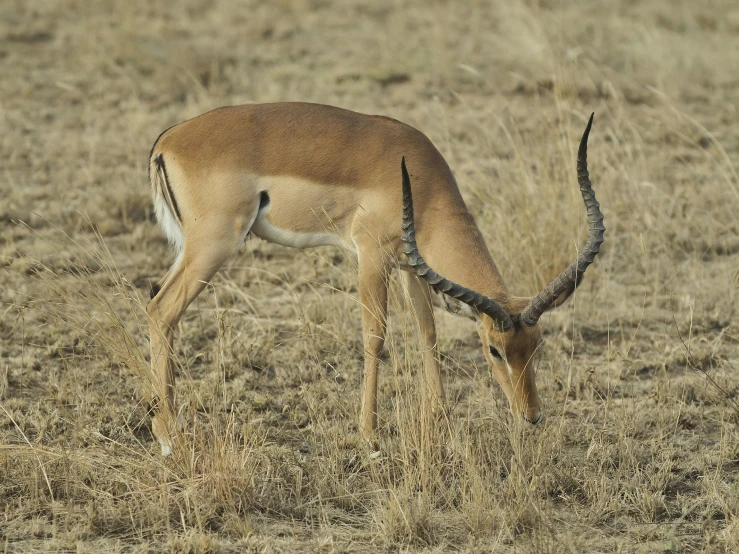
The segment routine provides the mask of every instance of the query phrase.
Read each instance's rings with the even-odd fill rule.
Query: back
[[[162,135],[153,149],[154,154],[163,150],[172,153],[187,172],[197,173],[207,167],[239,167],[251,174],[262,176],[296,176],[322,184],[357,187],[390,187],[398,192],[400,180],[400,160],[404,156],[415,173],[428,182],[451,178],[451,171],[439,152],[424,134],[410,126],[388,117],[368,115],[330,106],[297,102],[293,103],[252,104],[218,108],[173,127]],[[423,160],[424,165],[414,164],[413,160]]]

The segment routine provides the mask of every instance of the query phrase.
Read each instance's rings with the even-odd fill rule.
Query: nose
[[[536,415],[536,416],[532,418],[530,417],[525,413],[523,415],[524,419],[528,422],[534,425],[540,423],[543,417],[543,414],[540,410]]]

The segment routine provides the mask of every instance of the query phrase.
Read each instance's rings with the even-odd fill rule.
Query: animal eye
[[[490,346],[490,352],[493,357],[497,359],[502,359],[502,357],[498,350],[493,346]]]

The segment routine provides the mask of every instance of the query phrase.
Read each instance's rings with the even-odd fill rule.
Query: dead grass
[[[738,143],[733,129],[739,102],[734,75],[739,61],[739,12],[731,2],[487,2],[328,2],[224,3],[190,0],[170,7],[148,2],[9,2],[0,7],[1,94],[0,173],[0,536],[5,552],[208,552],[358,551],[572,552],[739,551],[739,431],[737,357]],[[574,173],[575,147],[588,114],[597,112],[590,148],[591,172],[608,228],[604,248],[573,302],[543,322],[547,341],[538,380],[548,419],[534,430],[510,422],[500,391],[488,373],[472,324],[437,312],[451,414],[433,426],[422,413],[417,335],[397,285],[380,388],[381,430],[386,456],[374,460],[356,434],[361,363],[360,320],[352,260],[333,248],[299,252],[252,240],[191,307],[180,325],[177,346],[186,449],[178,458],[162,460],[149,432],[145,394],[147,365],[144,305],[149,286],[173,260],[162,234],[152,223],[146,179],[147,152],[158,133],[169,125],[221,104],[302,99],[397,117],[425,131],[449,161],[508,284],[516,294],[531,294],[573,258],[587,231]]]

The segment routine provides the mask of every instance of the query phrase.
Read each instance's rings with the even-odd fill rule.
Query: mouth
[[[535,419],[531,419],[524,414],[523,413],[523,417],[525,420],[533,425],[540,423],[543,417],[543,415],[541,411]]]

